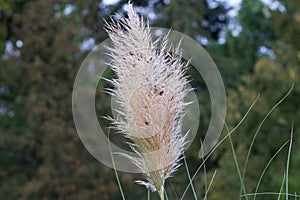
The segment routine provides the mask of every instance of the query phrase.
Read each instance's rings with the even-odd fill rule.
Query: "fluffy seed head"
[[[181,133],[181,126],[183,115],[183,109],[187,105],[183,100],[187,92],[187,80],[184,75],[186,66],[180,59],[180,51],[178,47],[170,54],[168,44],[168,35],[160,38],[153,42],[151,38],[151,33],[148,23],[144,24],[143,19],[139,18],[133,9],[132,4],[127,5],[128,18],[122,17],[118,23],[112,22],[106,24],[106,29],[112,42],[112,47],[109,47],[111,60],[110,66],[116,74],[118,78],[108,81],[113,84],[114,89],[110,90],[110,94],[114,95],[119,106],[117,112],[119,116],[118,119],[112,119],[115,128],[126,137],[132,141],[131,148],[138,155],[134,157],[127,156],[138,168],[145,176],[146,181],[137,181],[138,183],[143,184],[149,187],[153,190],[162,190],[165,180],[173,174],[179,166],[179,161],[182,155],[185,142],[185,138]]]

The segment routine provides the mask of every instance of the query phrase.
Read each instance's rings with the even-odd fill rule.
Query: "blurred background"
[[[71,103],[72,87],[79,66],[91,49],[108,37],[103,28],[103,19],[108,20],[113,13],[125,14],[124,7],[128,0],[26,0],[0,0],[0,199],[121,199],[121,197],[113,170],[103,165],[90,155],[81,142],[76,132],[72,116]],[[241,169],[243,168],[251,140],[267,112],[284,96],[294,83],[293,91],[267,119],[258,134],[248,162],[245,179],[245,186],[249,194],[254,192],[260,175],[270,159],[284,143],[290,139],[292,127],[294,132],[289,173],[289,193],[300,195],[300,105],[299,101],[300,93],[300,0],[152,0],[146,1],[134,0],[135,10],[149,20],[150,25],[173,29],[181,32],[195,39],[209,52],[219,68],[225,84],[227,96],[227,113],[226,122],[230,129],[237,125],[260,92],[260,98],[244,122],[232,135],[233,143]],[[193,181],[199,199],[203,199],[208,184],[215,170],[217,171],[207,198],[214,200],[238,199],[241,186],[231,150],[230,144],[227,139],[212,155]],[[198,157],[201,141],[210,121],[210,101],[204,81],[190,68],[189,73],[193,78],[192,85],[196,88],[201,111],[201,117],[198,136],[185,154],[192,175],[203,161]],[[266,171],[258,191],[263,192],[279,192],[286,168],[288,149],[288,144],[280,151]],[[131,174],[119,172],[119,176],[122,183],[126,199],[147,199],[147,189],[136,184],[134,180],[143,178],[138,174]],[[167,181],[167,191],[171,200],[180,198],[188,183],[187,173],[182,166],[174,177]],[[100,91],[97,95],[97,111],[102,115],[111,112],[107,95]],[[265,195],[256,199],[277,199],[277,196]],[[184,199],[194,199],[190,188]],[[123,137],[114,135],[114,139],[122,142]],[[150,199],[157,199],[157,195],[153,192]],[[101,83],[99,91],[106,83]],[[112,76],[109,70],[105,75]]]

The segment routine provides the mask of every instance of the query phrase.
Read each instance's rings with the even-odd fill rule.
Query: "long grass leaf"
[[[120,192],[123,200],[125,200],[125,196],[122,188],[121,182],[120,182],[118,174],[116,168],[114,160],[112,151],[109,138],[110,132],[108,132],[108,142],[110,154],[112,161],[113,166],[116,178]]]
[[[192,191],[194,196],[195,200],[198,200],[197,195],[194,188],[191,178],[188,166],[185,155],[183,152],[183,157],[184,163],[187,173],[189,181],[189,184],[191,184]]]
[[[218,142],[205,158],[198,168],[194,174],[191,179],[193,181],[206,161],[219,146],[226,140],[229,136],[230,135],[240,126],[245,119],[246,117],[252,109],[257,101],[259,97],[259,94],[257,97],[251,105],[243,117],[237,125],[226,135]],[[181,200],[183,199],[187,192],[190,186],[190,184],[188,184],[183,194],[182,195]]]
[[[204,200],[207,200],[208,193],[210,189],[216,174],[217,170],[215,170],[212,177],[207,189],[204,197]]]
[[[285,191],[288,195],[289,188],[289,183],[288,179],[289,175],[289,168],[290,162],[291,152],[293,140],[293,123],[292,125],[291,134],[290,143],[289,147],[287,160],[286,167],[286,177],[285,188],[286,186],[285,190],[287,191]],[[287,194],[286,196],[286,200],[288,200],[288,196]]]
[[[280,194],[282,193],[284,187],[285,179],[285,173],[284,171],[283,179],[281,185],[281,187],[279,193]],[[277,199],[278,200],[280,200],[280,196],[279,194]]]
[[[150,196],[151,192],[150,188],[146,189],[148,190],[147,199],[148,200],[150,200]]]
[[[269,192],[263,192],[261,193],[249,193],[246,195],[242,195],[242,197],[248,196],[261,195],[281,195],[279,196],[283,195],[291,197],[295,197],[299,198],[298,197],[300,198],[300,195],[294,194],[283,193]]]
[[[247,167],[249,158],[252,151],[253,146],[259,131],[266,120],[268,118],[275,108],[279,106],[289,95],[292,91],[294,87],[294,82],[291,87],[287,93],[286,92],[285,96],[280,99],[269,111],[265,116],[264,118],[259,125],[256,131],[249,147],[249,149],[246,158],[243,171],[243,179],[245,178],[246,172]],[[241,185],[240,192],[240,198],[242,195],[242,187]]]
[[[233,144],[231,137],[231,135],[229,135],[229,139],[232,152],[234,160],[234,161],[238,175],[239,179],[240,179],[240,183],[243,190],[244,194],[247,194],[246,188],[244,182],[244,180],[241,174],[240,168],[237,158]],[[227,125],[225,122],[225,126],[227,130],[228,133],[229,131],[229,130]],[[248,196],[245,196],[246,200],[248,200]]]
[[[264,175],[267,169],[271,163],[280,151],[287,145],[289,141],[286,141],[278,150],[272,157],[267,164],[264,169],[262,173],[261,174],[256,187],[255,192],[256,193],[257,193],[261,182]],[[256,195],[255,194],[253,199],[255,200],[256,199]]]
[[[204,181],[204,187],[205,189],[203,190],[207,193],[208,188],[207,181],[207,172],[205,162],[203,166]],[[200,149],[202,149],[201,153],[201,157],[204,158],[204,152],[203,148]],[[200,140],[201,143],[201,147],[203,145],[202,140]]]

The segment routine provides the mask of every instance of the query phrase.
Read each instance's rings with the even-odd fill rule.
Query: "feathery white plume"
[[[109,48],[111,60],[110,66],[117,75],[117,79],[109,80],[114,86],[110,93],[115,96],[120,108],[117,112],[121,117],[117,119],[112,119],[116,129],[132,141],[131,147],[138,157],[133,157],[127,156],[138,168],[145,176],[147,182],[143,181],[136,181],[156,191],[163,195],[164,186],[165,180],[173,174],[179,166],[179,161],[182,155],[185,142],[185,137],[181,135],[181,126],[183,115],[183,109],[187,105],[183,100],[188,91],[187,86],[187,79],[184,75],[187,64],[181,62],[179,47],[173,53],[167,52],[171,49],[167,48],[168,40],[167,35],[152,43],[150,28],[148,23],[144,24],[143,20],[134,12],[132,4],[130,2],[127,7],[128,18],[122,17],[119,22],[106,23],[106,29],[112,42],[112,47]]]

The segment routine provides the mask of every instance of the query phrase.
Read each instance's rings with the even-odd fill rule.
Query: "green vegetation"
[[[227,113],[226,122],[229,132],[233,131],[229,138],[228,132],[225,128],[223,135],[226,139],[207,157],[205,162],[198,157],[204,134],[210,119],[210,99],[203,80],[190,69],[192,84],[197,90],[201,113],[198,135],[192,145],[185,153],[184,163],[174,177],[167,180],[167,200],[180,199],[185,191],[184,199],[201,199],[205,198],[214,200],[249,199],[299,199],[300,191],[300,103],[300,0],[277,0],[278,7],[273,9],[259,0],[243,0],[237,17],[233,18],[228,15],[229,8],[222,1],[200,0],[143,1],[135,0],[135,6],[152,9],[156,17],[150,19],[150,24],[180,31],[201,42],[217,64],[224,80],[227,94]],[[76,132],[72,116],[71,103],[72,88],[78,68],[90,49],[85,48],[81,45],[93,37],[96,45],[108,37],[103,30],[103,18],[107,19],[113,12],[124,13],[122,6],[128,0],[121,0],[118,4],[105,6],[97,0],[84,1],[54,0],[16,0],[6,1],[0,0],[0,190],[0,199],[133,199],[158,199],[157,195],[134,183],[141,175],[118,172],[119,180],[115,178],[115,171],[103,165],[90,155],[81,142]],[[99,115],[110,114],[108,95],[98,91],[96,108]],[[111,133],[110,137],[116,144],[121,144],[123,138]],[[289,94],[278,106],[277,103],[291,90]],[[259,93],[261,95],[248,113],[249,108],[256,100]],[[123,194],[119,193],[119,184],[122,184]],[[106,71],[106,76],[112,76],[111,71]],[[99,119],[100,123],[107,124],[105,120]],[[101,88],[106,84],[100,83]],[[193,187],[188,186],[191,182]]]

